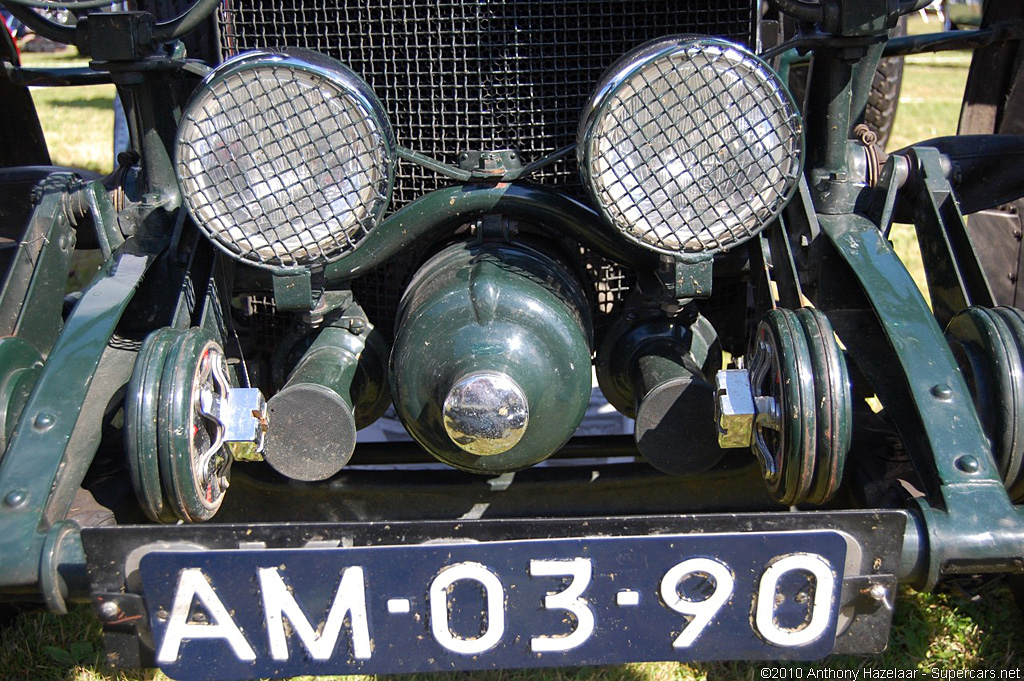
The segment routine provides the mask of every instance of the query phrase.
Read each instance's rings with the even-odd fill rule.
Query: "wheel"
[[[162,417],[157,428],[161,480],[164,493],[178,517],[188,522],[201,522],[211,519],[219,509],[228,485],[231,458],[223,444],[224,426],[202,409],[202,392],[208,391],[224,398],[228,387],[226,362],[223,351],[212,335],[203,329],[191,328],[178,337],[171,346],[162,372],[159,409]]]
[[[147,517],[155,522],[170,523],[178,520],[162,490],[157,439],[158,407],[161,378],[170,345],[180,336],[181,332],[170,328],[162,328],[148,335],[140,349],[127,390],[124,413],[124,436],[130,475],[140,506]]]
[[[967,384],[983,428],[991,443],[994,462],[1013,503],[1024,503],[1024,314],[1019,309],[1007,307],[986,308],[974,306],[954,316],[947,327],[945,335]]]
[[[751,381],[757,412],[752,450],[760,462],[768,490],[778,502],[787,505],[824,503],[834,495],[840,484],[851,435],[852,405],[847,370],[830,325],[824,315],[813,309],[791,310],[778,309],[770,311],[758,327],[750,364]]]

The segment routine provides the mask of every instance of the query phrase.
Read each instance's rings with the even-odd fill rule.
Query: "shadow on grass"
[[[112,108],[112,98],[102,96],[90,98],[69,100],[54,99],[48,105],[58,108],[93,108],[103,110],[107,110]]]

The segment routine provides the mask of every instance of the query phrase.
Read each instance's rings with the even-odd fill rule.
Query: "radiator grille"
[[[312,2],[269,0],[226,0],[221,13],[221,39],[226,55],[258,47],[298,46],[316,50],[340,59],[368,81],[387,109],[400,144],[455,165],[459,152],[517,148],[528,163],[574,142],[580,110],[601,75],[622,53],[661,35],[684,33],[712,34],[751,45],[755,29],[755,3],[750,0],[642,0],[599,2],[592,0],[393,0],[323,0]],[[431,173],[405,163],[400,167],[393,208],[404,204],[444,182]],[[547,169],[537,180],[575,185],[577,175],[570,159]]]
[[[581,110],[603,72],[625,53],[643,43],[665,35],[691,33],[718,36],[753,46],[757,22],[756,0],[638,0],[601,2],[594,0],[357,0],[225,0],[219,17],[221,46],[225,57],[252,48],[305,47],[340,59],[366,80],[385,106],[399,144],[455,165],[461,152],[516,149],[528,164],[574,142]],[[417,254],[413,253],[397,259],[353,282],[358,298],[378,328],[390,333],[398,300]],[[584,253],[585,268],[594,280],[598,331],[626,296],[635,275],[590,253]],[[432,172],[406,162],[399,163],[392,210],[450,182]],[[583,199],[573,155],[532,176],[532,180],[555,185]]]

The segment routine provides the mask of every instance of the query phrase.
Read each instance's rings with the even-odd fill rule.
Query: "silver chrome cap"
[[[500,454],[513,448],[520,440],[526,431],[529,418],[529,410],[526,396],[518,384],[510,377],[500,372],[482,371],[463,376],[449,391],[443,405],[444,425],[448,435],[459,448],[478,456],[487,456]]]

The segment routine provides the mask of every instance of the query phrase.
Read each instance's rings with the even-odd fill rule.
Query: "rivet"
[[[23,490],[17,489],[10,492],[5,496],[3,501],[4,505],[10,508],[17,508],[24,505],[27,500],[27,493]]]
[[[953,391],[947,384],[941,383],[932,387],[931,394],[935,397],[941,400],[950,400],[953,395]]]
[[[970,455],[965,455],[957,458],[955,461],[956,468],[965,473],[975,473],[979,470],[980,466],[978,459]]]
[[[57,418],[52,414],[45,412],[41,412],[34,418],[34,427],[38,430],[43,431],[47,430],[53,426]]]

